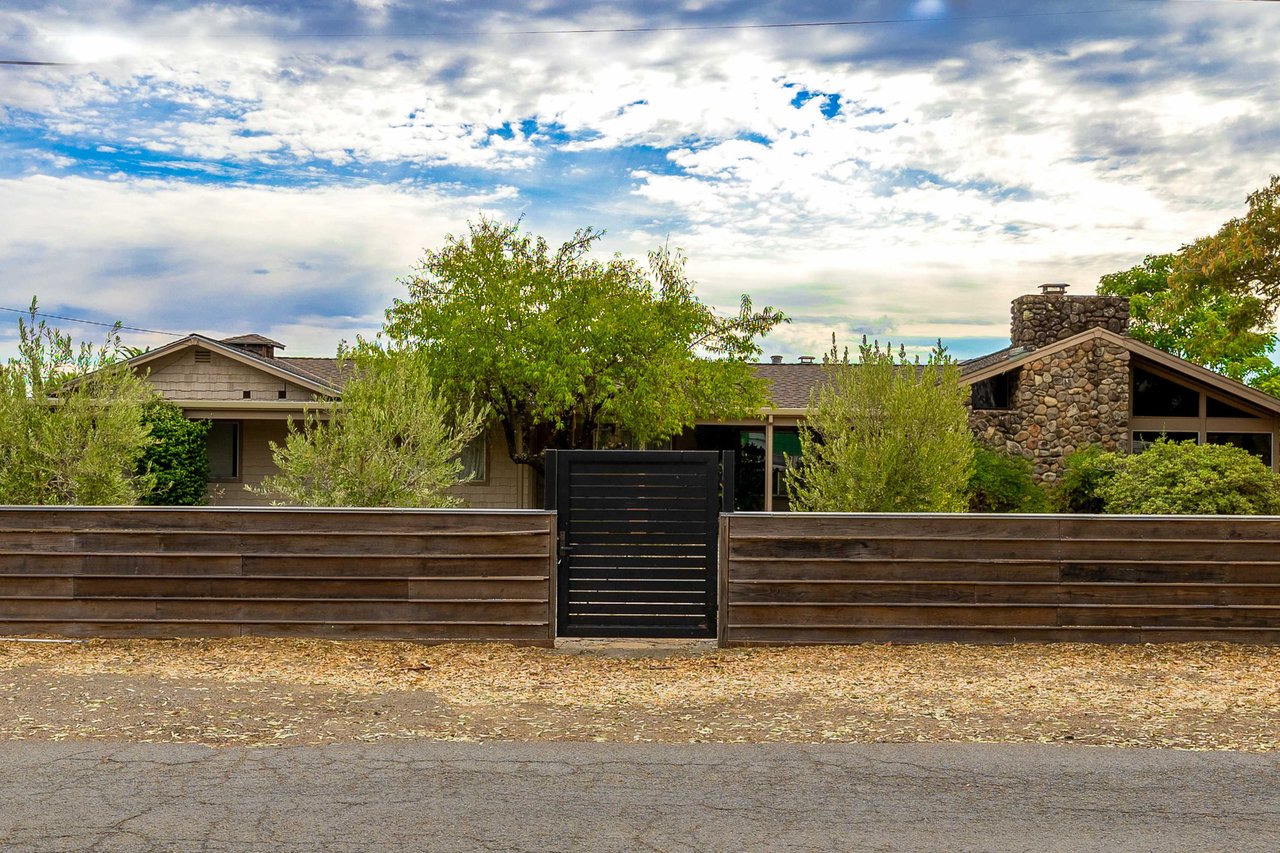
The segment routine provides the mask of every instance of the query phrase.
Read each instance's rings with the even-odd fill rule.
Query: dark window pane
[[[1198,433],[1192,432],[1175,432],[1163,433],[1159,431],[1136,431],[1132,433],[1131,448],[1131,453],[1140,453],[1161,437],[1173,442],[1189,441],[1198,442]]]
[[[209,476],[211,480],[227,480],[236,479],[239,475],[238,467],[239,447],[239,423],[214,420],[207,435],[207,448],[209,464]]]
[[[1019,371],[1010,372],[975,383],[971,387],[971,405],[974,410],[1005,410],[1010,409],[1016,396]]]
[[[1259,416],[1231,405],[1227,403],[1209,396],[1206,401],[1206,413],[1208,417],[1251,418],[1256,418]]]
[[[1144,416],[1157,417],[1199,417],[1199,392],[1165,378],[1135,367],[1133,372],[1134,386],[1132,415],[1140,417]]]
[[[1269,467],[1272,463],[1272,436],[1268,433],[1212,433],[1207,433],[1207,443],[1219,445],[1230,445],[1244,449],[1258,457]]]

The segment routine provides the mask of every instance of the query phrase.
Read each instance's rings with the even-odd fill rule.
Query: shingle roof
[[[995,363],[1013,359],[1032,350],[1025,347],[1019,346],[1011,346],[995,352],[963,361],[960,365],[962,375],[977,371]]]
[[[822,384],[825,378],[824,365],[819,363],[809,364],[781,364],[763,363],[753,365],[755,374],[764,379],[768,385],[774,406],[778,408],[805,408],[809,404],[811,392]]]
[[[342,388],[350,377],[353,367],[350,361],[340,364],[336,358],[310,357],[282,357],[271,360],[290,370],[313,377],[317,380],[338,389]]]

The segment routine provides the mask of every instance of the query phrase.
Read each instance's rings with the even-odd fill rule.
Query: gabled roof
[[[325,396],[335,396],[340,393],[341,385],[335,359],[290,359],[259,356],[243,348],[196,333],[187,336],[130,359],[125,363],[134,368],[141,367],[185,349],[196,347],[213,351],[232,359]],[[333,367],[325,369],[313,369],[309,362],[331,362]]]
[[[971,384],[996,376],[1029,363],[1046,354],[1073,347],[1096,340],[1102,340],[1125,349],[1133,354],[1230,395],[1243,399],[1267,411],[1280,415],[1280,399],[1131,337],[1098,327],[1089,329],[1036,350],[1025,350],[1019,354],[1005,349],[1006,358],[994,359],[998,352],[982,358],[983,364],[979,369],[962,374],[962,381]]]

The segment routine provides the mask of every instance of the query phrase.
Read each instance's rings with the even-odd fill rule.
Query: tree
[[[206,439],[211,425],[210,421],[186,419],[180,406],[158,398],[145,405],[143,417],[153,441],[143,452],[139,466],[140,472],[154,477],[154,485],[150,492],[142,496],[140,502],[147,505],[172,506],[193,506],[207,504],[209,469]]]
[[[70,336],[38,319],[37,301],[33,298],[28,319],[19,319],[18,354],[0,366],[0,505],[132,505],[153,486],[153,477],[137,466],[151,440],[144,419],[144,406],[155,397],[153,390],[118,359],[123,351],[116,324],[99,347],[73,342]]]
[[[768,400],[764,383],[754,376],[749,361],[761,353],[756,340],[785,319],[771,307],[757,312],[744,294],[736,317],[720,317],[695,297],[680,254],[663,248],[649,254],[648,270],[618,256],[602,263],[587,256],[604,232],[584,228],[553,252],[545,240],[520,231],[519,225],[481,219],[461,238],[450,236],[441,250],[427,252],[415,273],[405,281],[409,294],[388,308],[384,333],[399,346],[420,351],[435,386],[444,397],[488,408],[504,431],[511,460],[542,471],[544,448],[592,448],[601,427],[639,443],[667,439],[703,418],[725,419],[753,415]]]
[[[939,343],[925,364],[907,359],[903,349],[895,360],[891,346],[869,345],[864,337],[856,366],[837,354],[835,343],[826,361],[826,380],[813,394],[800,432],[801,456],[786,481],[793,507],[803,511],[874,512],[964,511],[968,503],[968,484],[973,465],[974,447],[965,405],[967,388],[960,384],[959,368]]]
[[[327,421],[310,412],[300,428],[291,421],[285,445],[270,444],[279,474],[268,477],[252,491],[306,506],[401,507],[441,507],[458,505],[462,502],[445,491],[459,482],[462,450],[481,431],[483,414],[473,409],[459,409],[447,403],[430,381],[426,352],[388,349],[362,341],[352,350],[340,350],[339,358],[354,365],[352,377],[344,387],[341,401],[333,403]]]
[[[976,445],[974,453],[974,464],[967,487],[969,512],[1003,513],[1016,512],[1043,512],[1046,504],[1046,492],[1035,482],[1031,462],[1024,457]]]
[[[1280,176],[1274,176],[1268,185],[1248,196],[1248,213],[1225,223],[1218,232],[1183,246],[1177,253],[1148,256],[1141,265],[1101,277],[1098,293],[1127,296],[1131,299],[1131,333],[1139,339],[1271,393],[1280,393],[1280,371],[1266,355],[1276,343],[1275,313],[1280,306]]]
[[[1115,475],[1098,489],[1107,513],[1144,514],[1213,514],[1236,515],[1277,514],[1280,510],[1280,478],[1256,457],[1243,449],[1227,445],[1197,445],[1194,441],[1174,442],[1161,438],[1140,454],[1122,457]]]

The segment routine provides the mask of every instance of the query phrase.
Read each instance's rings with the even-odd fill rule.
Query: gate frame
[[[720,606],[721,602],[720,575],[721,520],[725,514],[733,514],[735,494],[735,452],[731,450],[716,451],[608,450],[569,450],[547,449],[544,453],[544,509],[554,510],[550,581],[551,585],[552,623],[554,637],[609,638],[679,638],[718,639],[721,631]],[[599,458],[615,461],[647,461],[655,455],[672,456],[716,454],[719,461],[720,510],[708,529],[708,543],[711,547],[714,563],[707,575],[709,611],[707,629],[683,632],[678,629],[645,626],[567,634],[568,594],[568,575],[562,564],[568,554],[566,528],[560,520],[561,508],[567,505],[569,483],[560,481],[559,472],[562,454],[599,454]]]

